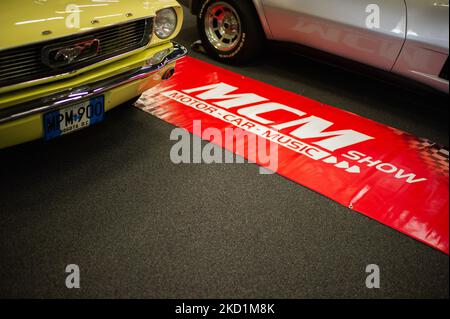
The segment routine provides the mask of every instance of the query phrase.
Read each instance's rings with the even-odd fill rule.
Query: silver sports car
[[[449,93],[448,68],[449,40],[449,0],[185,0],[181,0],[197,17],[199,33],[206,51],[217,59],[225,62],[244,63],[264,50],[264,39],[296,43],[330,53],[414,80],[444,92]]]

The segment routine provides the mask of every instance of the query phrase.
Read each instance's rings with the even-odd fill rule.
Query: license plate
[[[104,96],[99,96],[66,108],[44,114],[44,136],[45,140],[48,140],[83,129],[100,122],[104,119]]]

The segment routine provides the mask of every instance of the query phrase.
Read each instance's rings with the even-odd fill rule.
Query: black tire
[[[250,0],[206,0],[201,6],[199,13],[197,16],[197,25],[200,38],[205,49],[208,54],[215,59],[221,62],[233,64],[243,64],[250,61],[260,54],[265,40],[257,12]],[[212,44],[208,38],[205,25],[205,17],[209,8],[219,2],[224,2],[233,7],[239,17],[241,24],[242,35],[237,46],[230,51],[223,51],[219,50]]]

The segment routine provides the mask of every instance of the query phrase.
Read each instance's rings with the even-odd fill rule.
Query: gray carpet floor
[[[257,166],[251,164],[233,165],[174,165],[169,159],[171,126],[126,104],[108,114],[106,121],[89,129],[46,143],[37,141],[0,152],[0,297],[23,298],[319,298],[449,298],[449,257],[435,250],[277,175],[259,175]],[[418,94],[276,49],[271,53],[242,68],[223,66],[234,71],[436,141],[448,145],[448,108],[446,99]],[[65,266],[76,263],[81,269],[81,290],[68,290],[65,286]],[[368,290],[365,285],[365,266],[376,263],[381,269],[381,290]],[[187,16],[185,26],[177,41],[187,45],[196,40],[194,18]],[[200,54],[190,53],[195,57],[215,63]]]

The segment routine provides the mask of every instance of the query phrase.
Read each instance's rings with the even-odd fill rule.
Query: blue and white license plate
[[[50,140],[69,133],[80,130],[100,122],[104,120],[104,96],[99,96],[80,103],[60,110],[49,112],[44,115],[44,136],[45,140]]]

